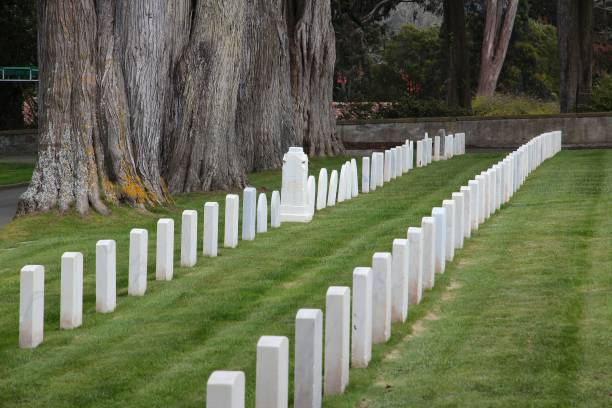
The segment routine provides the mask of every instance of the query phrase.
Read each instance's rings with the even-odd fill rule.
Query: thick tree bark
[[[572,112],[581,106],[589,103],[592,91],[592,46],[593,24],[593,0],[559,0],[557,16],[558,26],[558,37],[560,64],[560,106],[561,112]]]
[[[335,58],[335,35],[331,20],[331,11],[330,0],[288,0],[286,13],[289,36],[291,63],[291,79],[296,137],[298,142],[302,144],[309,155],[317,156],[334,155],[344,151],[342,143],[335,130],[335,113],[332,106],[333,96],[333,78]]]
[[[86,213],[91,203],[99,212],[107,212],[100,198],[100,180],[93,142],[97,139],[98,128],[96,114],[96,71],[95,67],[96,31],[96,16],[93,0],[67,0],[63,1],[41,1],[39,5],[39,61],[41,72],[39,87],[39,156],[30,186],[21,198],[18,208],[18,214],[47,210],[56,207],[65,212],[73,205],[79,213]]]
[[[443,68],[447,74],[446,84],[447,88],[447,102],[449,106],[466,108],[470,109],[471,105],[471,99],[470,82],[468,64],[468,51],[465,26],[465,19],[464,0],[444,0],[443,5],[444,14],[442,31],[443,53],[446,57]]]
[[[481,55],[481,61],[477,95],[482,96],[493,96],[496,89],[498,80],[505,60],[513,28],[518,6],[519,0],[486,0],[486,14]]]
[[[280,0],[247,0],[238,2],[218,0],[179,0],[169,3],[163,0],[77,0],[61,1],[41,0],[39,10],[39,49],[41,70],[40,115],[41,149],[31,186],[21,199],[19,214],[51,209],[57,206],[64,212],[74,205],[79,213],[85,213],[91,204],[100,212],[107,212],[102,198],[109,202],[124,202],[138,206],[163,203],[169,199],[169,192],[197,191],[246,185],[246,171],[280,166],[283,152],[295,142],[286,22]]]

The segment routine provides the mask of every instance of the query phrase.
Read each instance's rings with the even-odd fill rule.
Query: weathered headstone
[[[422,228],[410,227],[407,232],[409,251],[409,294],[408,296],[410,304],[417,304],[421,303],[423,283],[423,255],[422,251],[423,247],[423,243]]]
[[[463,195],[464,202],[463,221],[463,230],[464,238],[470,238],[471,236],[471,188],[467,186],[461,186],[460,191]]]
[[[257,344],[256,373],[256,408],[288,408],[288,398],[289,342],[288,338],[283,336],[261,336]]]
[[[268,213],[267,206],[267,198],[265,193],[260,193],[258,197],[257,205],[256,224],[256,230],[258,234],[267,232],[267,217]]]
[[[173,275],[174,255],[174,219],[164,218],[157,221],[156,248],[156,280],[172,280]]]
[[[336,170],[332,170],[330,178],[329,188],[327,202],[327,206],[335,206],[336,202],[337,193],[338,187],[338,173]]]
[[[214,371],[210,376],[207,383],[206,400],[206,408],[244,408],[245,404],[245,377],[243,372],[239,371]]]
[[[442,207],[434,207],[432,210],[432,215],[435,225],[435,273],[444,273],[446,261],[446,210]]]
[[[475,177],[475,179],[478,183],[478,223],[480,224],[484,223],[485,219],[486,219],[485,214],[485,206],[486,198],[485,200],[486,192],[486,178],[481,174]]]
[[[128,295],[135,296],[142,296],[145,294],[147,286],[147,273],[148,251],[148,231],[144,229],[132,229],[130,233],[129,258]]]
[[[323,318],[321,310],[317,309],[300,309],[296,315],[295,328],[295,351],[294,374],[294,408],[320,408],[322,397],[322,382]]]
[[[420,140],[416,142],[416,163],[417,167],[422,167],[425,165],[424,160],[423,142],[424,141]]]
[[[443,200],[443,207],[446,212],[446,261],[450,262],[454,260],[455,242],[455,229],[456,211],[455,202],[452,200]]]
[[[353,270],[352,307],[351,365],[356,368],[366,368],[371,360],[372,332],[373,273],[371,268],[359,267]]]
[[[423,217],[421,226],[423,238],[423,288],[430,289],[434,287],[435,281],[435,225],[433,217]]]
[[[396,148],[391,148],[390,151],[390,179],[392,180],[396,178],[397,176],[396,171],[397,165],[396,167],[397,157],[397,152]]]
[[[316,209],[319,211],[327,207],[327,202],[328,180],[327,168],[322,168],[319,173],[318,182],[317,196],[316,205]]]
[[[255,239],[256,233],[256,189],[253,187],[246,187],[243,192],[243,201],[242,224],[242,240],[247,241]],[[281,221],[285,220],[282,211],[282,200],[281,203]]]
[[[377,162],[378,168],[377,173],[378,177],[377,186],[382,187],[384,183],[384,171],[385,153],[381,152],[377,152],[378,158]]]
[[[386,150],[384,153],[384,160],[383,181],[388,183],[391,179],[391,168],[392,170],[391,161],[391,157],[392,155],[390,150]]]
[[[282,222],[311,222],[313,214],[309,211],[307,186],[308,178],[308,158],[301,147],[290,147],[289,151],[285,154],[283,159],[281,201],[280,213]]]
[[[308,211],[314,216],[316,201],[316,186],[315,177],[311,175],[308,179],[307,184],[308,198],[307,202],[308,206]]]
[[[408,278],[409,270],[408,243],[407,239],[394,239],[392,253],[392,305],[391,318],[393,322],[405,322],[408,312]]]
[[[351,166],[352,184],[352,197],[357,197],[359,193],[358,171],[356,160],[353,157],[350,162]]]
[[[455,203],[455,227],[455,248],[458,249],[463,248],[464,238],[464,197],[463,193],[454,192],[452,194],[452,198]]]
[[[390,338],[391,332],[391,305],[392,297],[391,284],[392,262],[392,254],[378,252],[373,255],[372,263],[373,279],[373,287],[372,340],[373,344],[385,343]]]
[[[371,157],[370,164],[369,190],[371,191],[375,191],[377,187],[378,179],[378,156],[376,152],[373,152]]]
[[[96,311],[100,313],[108,313],[113,312],[116,306],[116,244],[114,240],[101,240],[96,243]]]
[[[270,224],[272,228],[278,228],[281,226],[280,209],[280,193],[277,191],[275,189],[272,193],[270,207]],[[326,195],[326,190],[325,193]]]
[[[191,267],[196,264],[197,256],[197,211],[193,210],[184,210],[182,214],[181,239],[181,265],[187,267]]]
[[[371,180],[370,182],[370,158],[368,157],[363,157],[362,160],[362,193],[369,193]]]
[[[349,381],[349,374],[350,332],[350,287],[333,286],[328,288],[326,296],[325,339],[324,390],[325,395],[337,395],[343,393]]]
[[[433,157],[434,161],[439,161],[440,159],[440,136],[437,136],[437,134],[434,138],[434,153]]]
[[[347,173],[349,170],[348,171],[346,167],[347,167],[345,162],[341,167],[338,185],[338,192],[337,201],[338,203],[342,202],[346,200],[347,186]]]
[[[470,189],[471,225],[471,230],[475,231],[478,230],[479,222],[479,198],[480,194],[479,192],[480,186],[480,182],[477,180],[469,180],[468,185]]]
[[[239,214],[239,196],[234,194],[226,195],[225,207],[224,238],[224,248],[233,248],[237,247],[238,243]]]
[[[20,272],[20,297],[19,320],[19,347],[29,349],[37,347],[43,341],[44,333],[44,267],[41,265],[25,265]]]
[[[60,309],[60,329],[72,329],[80,327],[82,323],[83,287],[83,257],[81,253],[77,252],[65,252],[61,258],[61,286]]]
[[[218,202],[206,202],[204,206],[203,244],[203,256],[216,257],[218,253],[218,229],[219,207]],[[266,217],[267,215],[267,207],[266,209]]]

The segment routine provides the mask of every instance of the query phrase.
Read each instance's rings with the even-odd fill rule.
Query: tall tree
[[[513,28],[518,6],[519,0],[485,0],[486,11],[485,18],[485,25],[482,46],[480,71],[477,94],[481,96],[493,96],[506,56]]]
[[[593,0],[559,0],[557,14],[558,39],[560,66],[560,112],[571,112],[589,103],[592,92],[592,67],[593,53],[592,49],[593,29]]]
[[[103,213],[107,211],[105,203],[121,201],[137,206],[162,203],[169,199],[169,193],[245,185],[247,171],[278,166],[284,149],[294,142],[287,31],[280,1],[251,0],[242,2],[218,0],[176,0],[170,4],[162,0],[68,0],[64,1],[40,0],[38,14],[39,28],[40,96],[39,159],[30,186],[19,203],[19,214],[58,208],[64,212],[74,206],[79,213],[86,213],[90,206]]]
[[[332,20],[330,0],[288,0],[286,12],[288,30],[291,67],[291,85],[293,99],[294,121],[298,143],[302,143],[309,155],[321,156],[338,154],[343,151],[343,145],[335,130],[335,113],[332,108],[334,67],[335,61],[335,35]]]
[[[447,102],[449,106],[455,108],[457,107],[471,109],[471,99],[470,78],[468,64],[468,48],[466,35],[465,18],[465,9],[464,0],[443,0],[443,24],[441,29],[443,62],[443,68],[446,73]]]

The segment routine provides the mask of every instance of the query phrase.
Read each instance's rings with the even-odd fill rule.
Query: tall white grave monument
[[[307,189],[308,173],[308,157],[303,151],[302,147],[290,147],[289,151],[285,154],[283,159],[282,180],[281,201],[280,212],[281,222],[311,222],[313,215],[308,204],[308,193]]]

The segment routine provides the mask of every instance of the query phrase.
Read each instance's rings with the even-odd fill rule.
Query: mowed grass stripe
[[[519,192],[469,240],[434,291],[426,296],[429,304],[412,309],[407,326],[417,325],[417,332],[402,341],[380,348],[384,359],[376,359],[368,371],[373,371],[376,379],[368,382],[370,374],[351,372],[354,386],[341,398],[327,398],[326,407],[486,406],[609,406],[611,400],[612,330],[612,220],[612,150],[565,151],[546,162],[533,173]]]
[[[293,348],[293,320],[300,307],[323,307],[326,287],[336,284],[350,285],[353,267],[370,264],[374,251],[390,251],[393,238],[404,237],[408,225],[419,225],[421,218],[474,175],[500,159],[500,153],[459,157],[411,172],[376,191],[319,213],[311,224],[286,224],[280,229],[270,231],[252,242],[241,242],[236,250],[221,250],[217,259],[199,257],[197,266],[190,269],[177,267],[173,282],[148,281],[147,295],[142,298],[126,297],[129,228],[141,226],[150,230],[149,277],[153,278],[155,223],[160,216],[174,217],[177,248],[180,236],[180,211],[184,208],[197,208],[202,223],[202,203],[208,199],[221,202],[220,220],[223,220],[223,194],[194,194],[178,198],[175,210],[156,210],[154,214],[142,214],[126,209],[117,209],[107,218],[91,214],[87,219],[49,214],[26,218],[9,225],[0,241],[0,346],[2,351],[0,369],[0,391],[9,405],[82,406],[202,406],[206,378],[214,369],[239,369],[247,371],[248,400],[253,401],[256,340],[260,335],[289,335]],[[44,344],[33,352],[17,351],[18,271],[24,263],[43,263],[46,267],[46,331]],[[74,331],[59,331],[59,260],[61,252],[83,251],[85,258],[85,304],[84,327]],[[94,241],[104,238],[118,239],[118,310],[110,315],[94,314]],[[279,187],[280,172],[268,172],[251,176],[252,184],[269,191]],[[313,160],[311,174],[318,174],[318,167],[339,168],[342,158]]]

